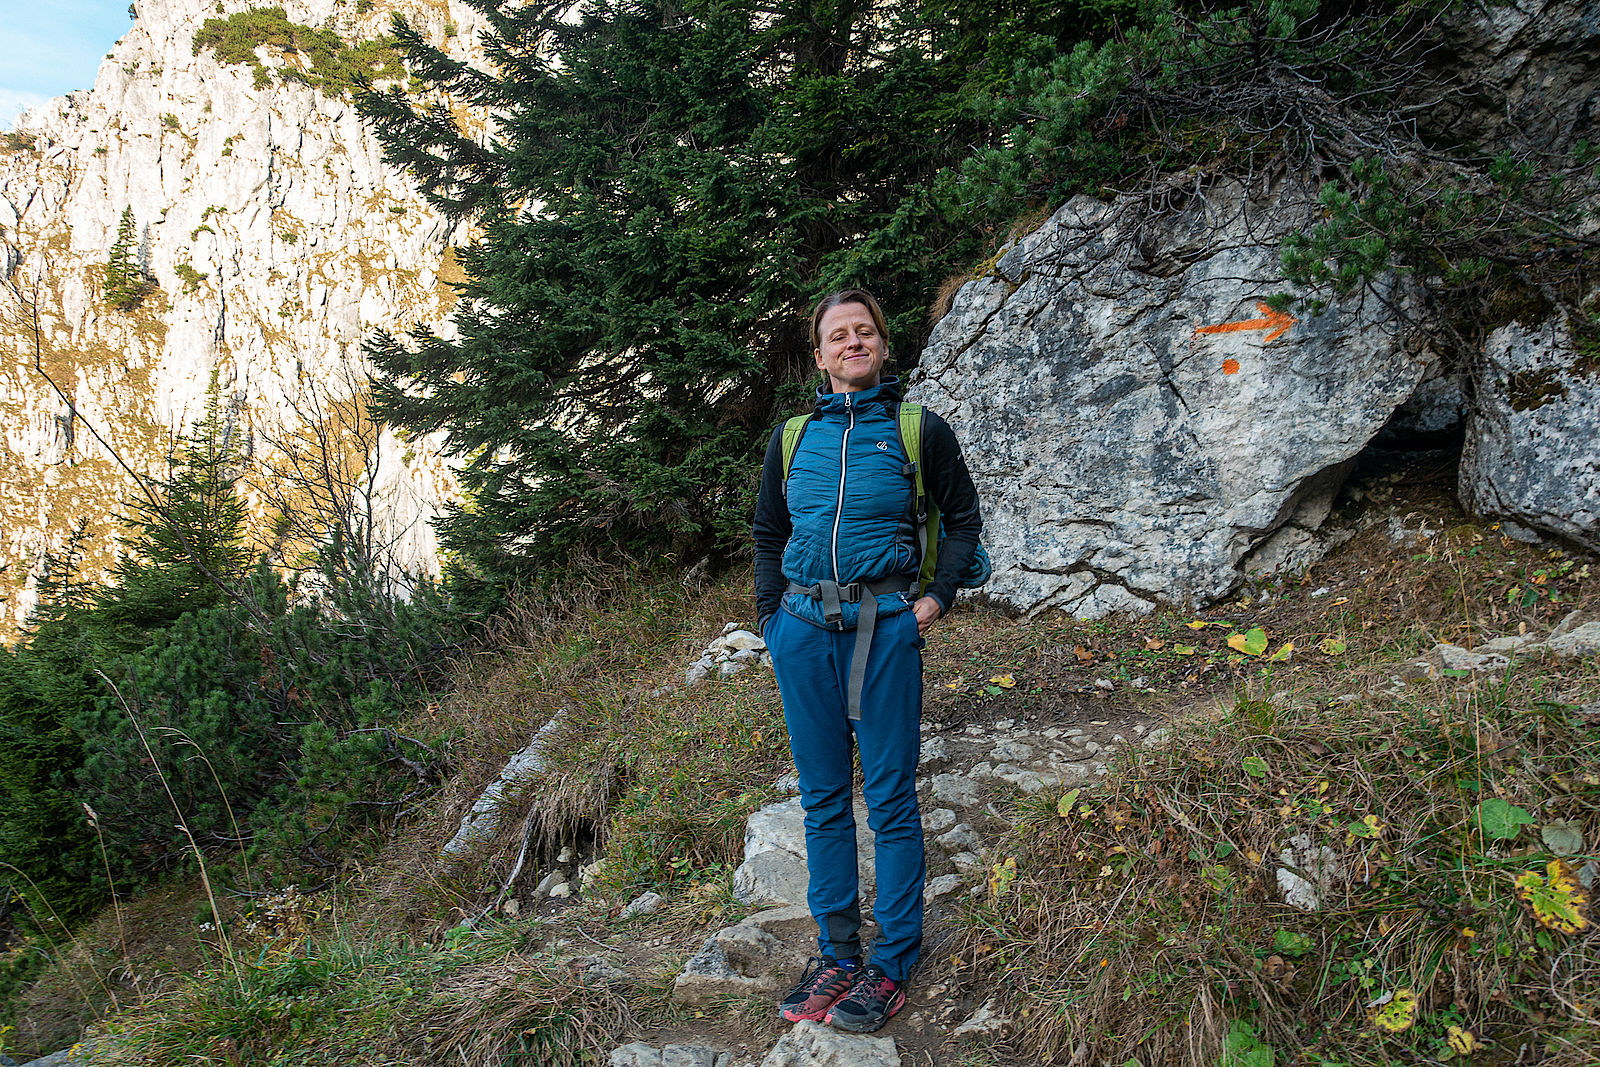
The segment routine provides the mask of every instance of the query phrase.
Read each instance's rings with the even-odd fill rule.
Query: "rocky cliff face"
[[[160,469],[172,441],[201,415],[211,388],[233,413],[247,461],[246,483],[267,543],[275,516],[259,478],[283,443],[310,434],[348,441],[362,388],[361,344],[376,329],[402,330],[418,323],[442,324],[452,306],[450,226],[428,209],[404,178],[386,166],[346,94],[312,68],[307,54],[259,48],[254,62],[220,62],[215,48],[194,49],[194,36],[208,21],[246,12],[253,0],[136,0],[131,28],[106,57],[92,90],[68,95],[25,115],[0,148],[0,248],[7,284],[0,292],[0,419],[0,580],[10,593],[0,630],[25,619],[47,551],[59,550],[75,523],[87,523],[85,572],[92,574],[112,558],[115,517],[132,488],[116,457],[140,472]],[[373,436],[356,466],[372,470],[380,530],[404,566],[432,567],[436,552],[428,517],[454,490],[450,472],[425,442]],[[286,19],[357,42],[383,36],[395,10],[460,56],[476,46],[478,16],[451,0],[284,0]],[[106,302],[104,268],[126,208],[135,222],[135,254],[152,286],[137,307],[120,311]]]
[[[1279,311],[1266,301],[1284,288],[1276,241],[1305,222],[1312,203],[1305,189],[1285,185],[1258,197],[1227,182],[1202,191],[1180,212],[1154,216],[1134,200],[1111,206],[1077,197],[962,290],[928,342],[911,396],[945,414],[957,429],[985,503],[986,537],[996,568],[988,594],[1027,612],[1056,606],[1082,617],[1220,597],[1235,585],[1253,553],[1270,566],[1301,559],[1355,456],[1434,368],[1434,357],[1403,330],[1396,309],[1409,296],[1393,281],[1378,298],[1346,301],[1314,317]]]

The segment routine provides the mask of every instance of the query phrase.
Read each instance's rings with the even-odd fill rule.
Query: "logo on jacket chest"
[[[889,445],[887,441],[883,440],[876,441],[876,448],[880,451],[888,452],[889,448]]]

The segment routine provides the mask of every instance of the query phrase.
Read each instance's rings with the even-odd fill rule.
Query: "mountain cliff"
[[[0,145],[0,249],[6,283],[0,294],[0,418],[0,578],[6,594],[0,631],[12,632],[37,601],[35,588],[81,523],[82,572],[91,577],[113,558],[118,514],[136,487],[130,472],[161,474],[174,439],[200,418],[213,391],[235,429],[260,546],[292,562],[297,538],[315,537],[315,515],[295,515],[297,487],[285,471],[300,469],[325,443],[343,451],[332,472],[345,505],[371,509],[373,534],[400,568],[433,569],[437,550],[428,518],[454,491],[453,477],[426,440],[398,441],[365,418],[362,344],[375,330],[443,323],[454,303],[452,241],[460,237],[381,156],[351,103],[353,78],[404,79],[406,71],[385,36],[396,12],[457,57],[469,58],[477,40],[477,14],[447,0],[292,0],[270,9],[235,0],[137,0],[130,29],[105,57],[94,86],[25,113]],[[124,278],[107,275],[121,229]]]

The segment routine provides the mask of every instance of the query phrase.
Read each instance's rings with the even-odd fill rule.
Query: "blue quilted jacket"
[[[911,513],[913,489],[896,424],[899,399],[898,380],[888,379],[877,387],[857,392],[819,394],[815,418],[807,425],[791,464],[786,496],[792,530],[782,558],[782,572],[789,581],[808,586],[827,578],[843,584],[907,575],[907,589],[918,564],[915,531]],[[823,625],[823,607],[819,601],[797,594],[786,594],[784,608],[817,625]],[[913,599],[904,592],[879,595],[880,617],[906,610]],[[856,627],[860,605],[844,604],[844,618],[833,625],[842,630]]]

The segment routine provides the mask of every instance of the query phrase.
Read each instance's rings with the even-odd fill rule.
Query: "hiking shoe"
[[[780,1014],[785,1021],[821,1020],[838,999],[850,989],[857,972],[854,968],[845,966],[831,957],[812,957],[804,975],[780,1002]]]
[[[847,993],[835,1002],[827,1012],[823,1022],[840,1030],[865,1033],[878,1030],[903,1007],[905,1001],[904,982],[898,983],[890,979],[882,968],[874,964],[869,964],[858,971]]]

